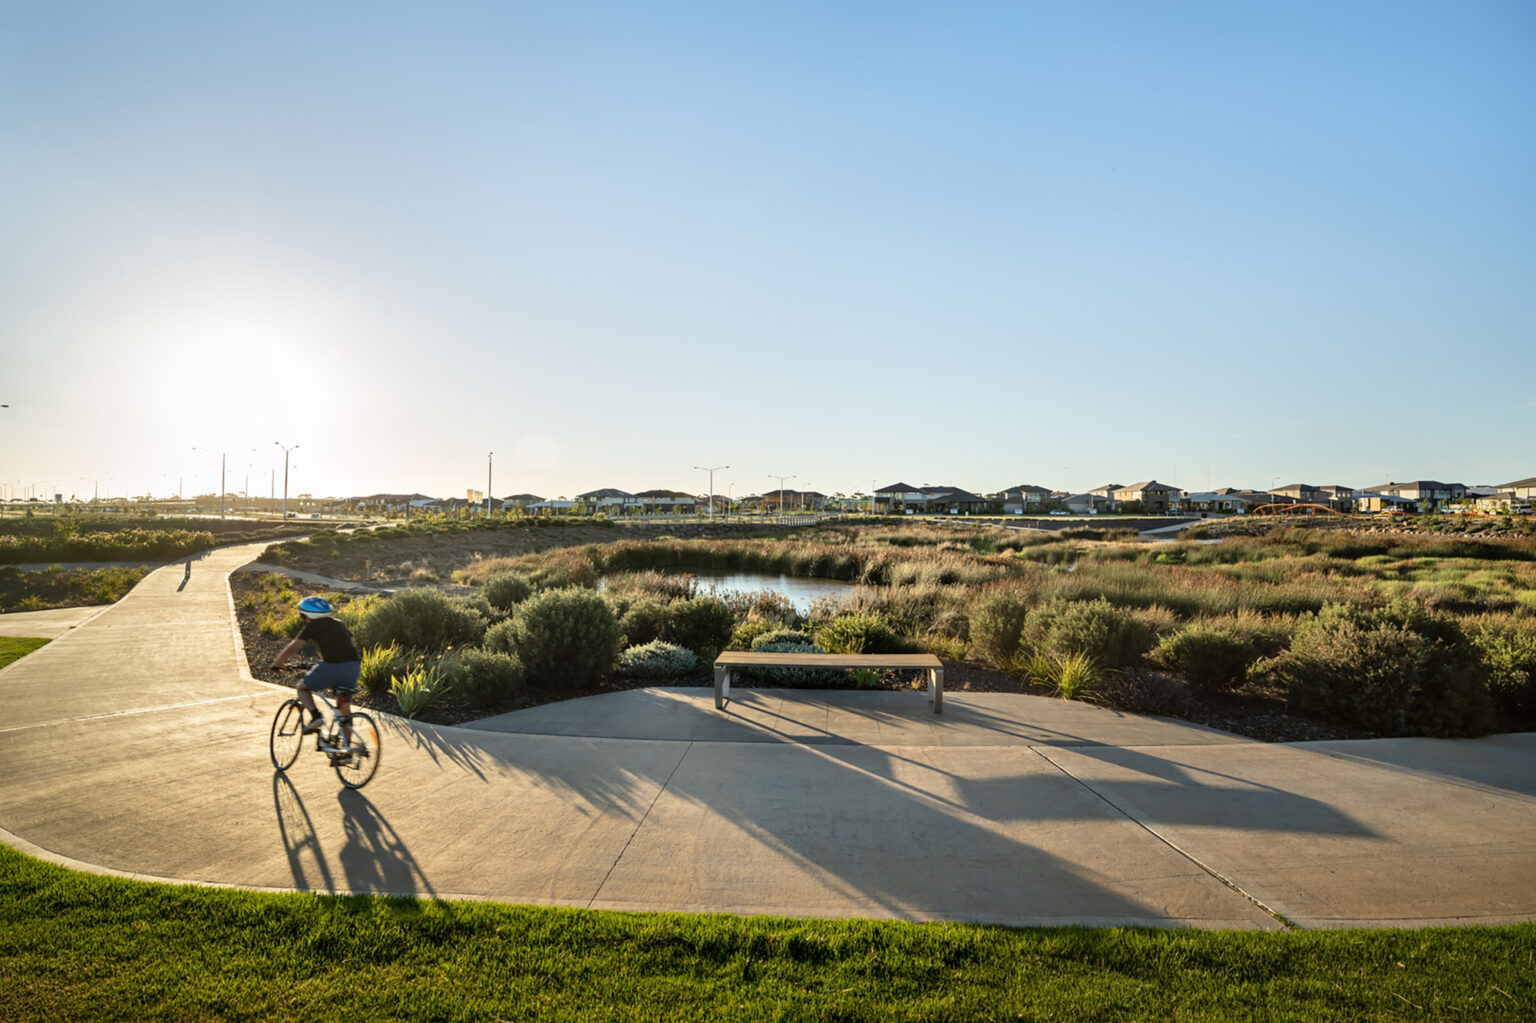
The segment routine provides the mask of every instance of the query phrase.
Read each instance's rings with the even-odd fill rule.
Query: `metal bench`
[[[929,679],[929,696],[935,714],[942,713],[943,681],[943,665],[937,656],[930,654],[847,654],[727,651],[713,662],[716,708],[722,710],[730,694],[731,672],[733,668],[771,666],[775,667],[844,669],[879,668],[926,671]]]

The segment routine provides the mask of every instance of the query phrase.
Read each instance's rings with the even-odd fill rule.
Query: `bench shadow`
[[[584,737],[581,757],[562,756],[549,738],[522,744],[504,730],[447,729],[432,735],[433,748],[448,761],[475,765],[476,775],[509,785],[508,800],[518,799],[516,785],[547,790],[589,815],[620,814],[637,828],[592,898],[596,904],[644,907],[636,891],[677,891],[679,866],[691,893],[680,901],[691,907],[715,905],[735,911],[815,913],[815,906],[785,906],[752,886],[752,862],[766,855],[780,859],[828,904],[849,902],[897,917],[995,922],[1131,922],[1154,925],[1199,915],[1176,907],[1172,890],[1232,921],[1251,911],[1192,862],[1148,838],[1129,815],[1023,742],[1006,748],[976,744],[906,750],[868,744],[793,720],[780,731],[769,706],[749,722],[722,722],[711,700],[656,696],[655,720],[668,726],[647,741],[676,749],[676,756],[639,756],[634,745],[642,720],[626,713],[643,704],[630,694],[620,738]],[[1328,804],[1300,795],[1047,729],[1053,742],[1083,754],[1097,749],[1147,776],[1130,791],[1182,809],[1181,822],[1335,836],[1370,836],[1374,832]],[[872,706],[868,719],[910,723],[912,712],[888,713]],[[550,842],[571,843],[565,856],[577,858],[581,835],[550,835]]]
[[[1418,777],[1486,795],[1536,804],[1536,732],[1492,735],[1476,739],[1443,739],[1421,738],[1296,744],[1299,749],[1340,760]]]

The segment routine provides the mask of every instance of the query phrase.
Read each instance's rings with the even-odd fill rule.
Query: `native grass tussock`
[[[598,577],[645,571],[664,573],[695,571],[754,573],[828,579],[873,586],[974,585],[1004,579],[1012,569],[1001,558],[933,545],[899,547],[764,540],[635,541],[625,540],[613,544],[588,546],[514,557],[477,560],[454,574],[456,581],[476,585],[497,574],[516,573],[526,577],[554,579],[572,585],[592,585]]]

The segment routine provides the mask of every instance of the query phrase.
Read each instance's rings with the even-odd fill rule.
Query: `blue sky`
[[[485,485],[487,452],[495,451],[495,491],[566,495],[599,487],[705,489],[696,465],[723,465],[715,490],[743,495],[788,483],[831,493],[902,481],[992,490],[1024,482],[1071,490],[1153,477],[1188,488],[1429,478],[1492,484],[1536,474],[1536,8],[1528,3],[500,3],[496,4],[8,2],[0,21],[0,332],[7,364],[0,389],[0,483],[71,493],[212,490],[226,450],[235,489],[282,468],[274,441],[295,445],[294,489],[328,495],[413,489],[446,496]]]

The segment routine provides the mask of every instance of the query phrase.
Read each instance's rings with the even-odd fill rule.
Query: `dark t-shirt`
[[[322,660],[331,663],[360,661],[360,656],[354,641],[347,627],[338,620],[330,618],[309,619],[298,635],[297,639],[313,641],[319,648]]]

